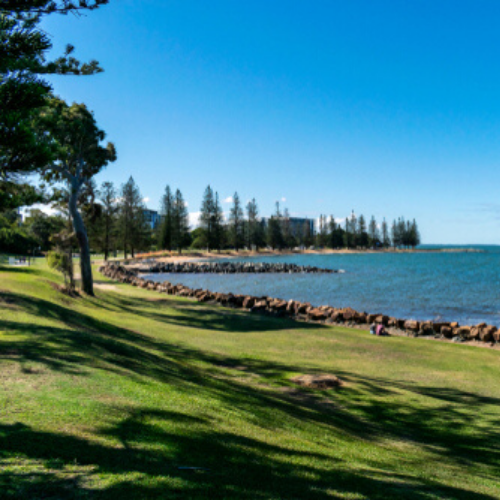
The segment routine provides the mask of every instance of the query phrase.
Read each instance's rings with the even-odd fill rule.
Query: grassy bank
[[[41,264],[33,268],[0,269],[0,498],[116,499],[133,498],[321,499],[332,498],[367,499],[499,498],[500,448],[500,354],[496,351],[404,338],[372,338],[364,332],[302,324],[204,305],[101,280],[95,298],[72,299],[57,292],[52,284],[60,279]],[[289,378],[302,373],[334,373],[346,383],[334,392],[297,389]]]

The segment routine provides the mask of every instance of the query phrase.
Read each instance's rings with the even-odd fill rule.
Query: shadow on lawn
[[[199,392],[222,403],[242,418],[264,429],[279,431],[284,423],[300,426],[310,423],[321,427],[322,443],[325,449],[339,445],[340,440],[381,443],[386,439],[409,441],[428,450],[438,464],[479,467],[484,477],[495,478],[500,461],[499,421],[489,413],[500,400],[454,389],[428,387],[347,373],[336,373],[350,384],[331,398],[313,391],[283,392],[271,387],[277,382],[291,390],[290,374],[302,371],[304,367],[247,358],[234,358],[172,344],[113,325],[40,299],[12,294],[11,300],[28,312],[58,320],[63,326],[56,328],[0,320],[0,330],[31,332],[26,341],[0,342],[0,354],[23,364],[34,362],[45,364],[48,369],[84,375],[90,367],[132,377],[141,382],[151,380],[172,385],[188,396]],[[298,498],[321,500],[349,493],[373,499],[400,498],[422,500],[433,498],[461,498],[485,500],[493,497],[443,485],[431,480],[394,473],[387,465],[366,457],[365,465],[376,470],[359,472],[344,467],[327,455],[271,445],[259,440],[216,430],[211,420],[154,408],[118,408],[119,418],[100,429],[98,433],[120,443],[118,447],[108,446],[79,437],[36,430],[22,424],[0,425],[0,460],[21,456],[44,463],[47,469],[36,472],[0,472],[0,489],[7,498],[101,498],[105,500],[129,498],[236,498],[246,500],[258,498]],[[214,318],[222,330],[247,331],[263,327],[250,315],[219,314],[205,309],[190,308],[183,324],[189,327]],[[124,474],[101,490],[92,490],[92,480],[102,474]],[[239,380],[244,373],[257,375],[261,388]],[[179,470],[178,466],[200,466],[211,470],[204,472]],[[278,329],[282,321],[266,318],[266,329]],[[416,398],[398,398],[398,390],[412,391]],[[289,322],[286,329],[308,327]],[[83,467],[80,472],[65,471],[66,467]],[[473,425],[479,417],[481,426]]]
[[[377,470],[359,472],[345,469],[342,464],[320,454],[292,450],[234,434],[216,432],[207,423],[187,433],[174,433],[163,430],[157,423],[166,420],[175,424],[191,425],[190,417],[172,412],[135,410],[118,425],[105,431],[109,436],[118,437],[123,447],[113,447],[91,442],[77,437],[34,430],[21,424],[0,425],[0,458],[22,455],[43,464],[44,468],[35,473],[15,471],[0,473],[0,487],[6,500],[22,498],[95,499],[111,500],[157,498],[183,498],[196,499],[219,498],[250,500],[258,498],[298,498],[312,500],[324,500],[354,493],[372,499],[400,498],[419,500],[434,498],[490,500],[495,497],[442,485],[432,480],[422,481],[412,476],[381,469],[384,465],[378,464]],[[100,475],[125,475],[98,489],[92,489],[92,481]],[[162,443],[162,451],[156,451],[147,444]],[[200,471],[182,469],[182,467],[203,467]]]

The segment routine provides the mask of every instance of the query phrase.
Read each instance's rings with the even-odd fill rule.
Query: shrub
[[[65,284],[66,289],[73,291],[75,287],[74,285],[73,272],[73,262],[71,257],[67,253],[60,250],[56,250],[48,252],[47,256],[48,262],[49,267],[58,271],[62,273],[64,278]]]

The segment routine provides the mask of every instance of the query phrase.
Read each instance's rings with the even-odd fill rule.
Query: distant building
[[[158,212],[158,211],[147,209],[146,208],[143,212],[145,218],[153,231],[155,229],[160,225],[161,221],[161,217]]]
[[[314,219],[295,217],[289,217],[288,220],[289,220],[290,232],[293,237],[299,239],[303,236],[305,231],[305,227],[308,227],[311,236],[315,235],[315,221]],[[269,220],[270,218],[266,217],[262,217],[261,222],[262,226],[267,230]],[[282,221],[285,219],[283,217],[279,219]]]

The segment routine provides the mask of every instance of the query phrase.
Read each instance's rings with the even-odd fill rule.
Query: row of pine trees
[[[118,251],[133,257],[140,251],[161,250],[181,252],[187,248],[215,250],[270,247],[274,249],[315,246],[325,248],[367,248],[414,247],[421,243],[416,221],[407,221],[403,218],[396,220],[389,226],[385,219],[379,224],[373,216],[367,223],[363,215],[348,217],[341,223],[332,216],[321,215],[316,226],[316,234],[312,233],[310,224],[306,221],[302,228],[292,227],[288,209],[281,210],[280,204],[276,203],[275,213],[263,223],[255,197],[243,206],[238,193],[234,193],[226,221],[218,193],[209,186],[205,190],[200,210],[199,227],[190,230],[187,206],[180,190],[167,186],[161,201],[159,224],[153,229],[144,215],[146,208],[141,191],[131,176],[118,190],[111,182],[104,182],[99,189],[92,183],[83,190],[80,201],[92,249],[103,253],[106,259],[112,254],[116,255]]]
[[[232,206],[226,223],[218,194],[209,185],[205,191],[200,211],[200,227],[192,232],[193,239],[192,246],[196,248],[203,248],[220,250],[227,247],[237,250],[243,247],[252,248],[261,248],[266,246],[276,249],[293,248],[299,246],[309,247],[313,245],[332,248],[362,248],[415,247],[420,244],[420,236],[416,221],[406,221],[403,217],[393,221],[390,229],[385,219],[379,225],[372,215],[368,225],[363,215],[356,217],[354,213],[341,224],[332,216],[320,215],[317,235],[312,233],[310,224],[306,221],[301,229],[293,231],[288,210],[281,211],[279,202],[277,202],[275,212],[264,225],[259,217],[258,205],[255,198],[248,202],[244,210],[237,192],[232,196]]]

